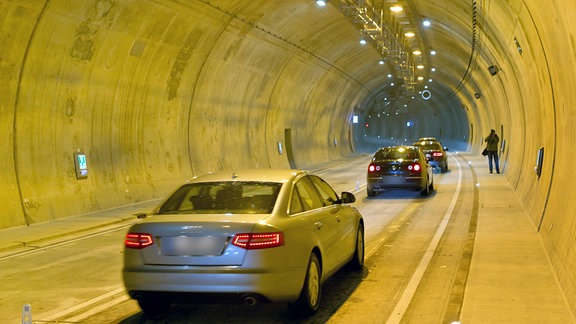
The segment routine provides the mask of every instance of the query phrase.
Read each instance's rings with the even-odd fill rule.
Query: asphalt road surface
[[[419,192],[398,190],[381,193],[371,198],[366,197],[365,176],[369,155],[328,165],[316,171],[338,191],[354,191],[358,200],[355,204],[365,218],[366,230],[366,257],[364,271],[354,272],[344,269],[331,278],[323,288],[323,298],[320,311],[311,318],[295,318],[289,314],[285,304],[258,304],[252,307],[233,304],[176,304],[166,313],[153,318],[143,315],[135,301],[129,299],[123,288],[121,278],[123,240],[128,225],[71,237],[67,241],[40,248],[4,254],[0,258],[0,323],[23,323],[23,305],[31,305],[30,320],[35,323],[319,323],[445,323],[457,320],[462,302],[473,244],[478,205],[478,191],[474,184],[475,174],[458,154],[451,154],[449,159],[450,171],[446,173],[434,172],[435,191],[428,197],[421,196]]]

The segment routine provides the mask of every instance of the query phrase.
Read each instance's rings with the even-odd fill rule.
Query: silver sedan
[[[124,285],[131,298],[136,299],[144,312],[154,314],[166,311],[173,302],[206,302],[237,301],[252,305],[258,302],[287,302],[290,310],[302,315],[312,315],[318,310],[321,298],[321,285],[345,264],[354,269],[362,269],[364,261],[364,226],[362,216],[352,204],[355,200],[354,194],[344,192],[339,196],[322,178],[305,171],[260,169],[208,174],[191,180],[179,188],[140,222],[132,226],[126,234],[123,275]]]

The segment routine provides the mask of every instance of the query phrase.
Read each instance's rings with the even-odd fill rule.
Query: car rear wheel
[[[428,177],[426,183],[425,188],[422,189],[421,194],[423,196],[428,196],[430,194],[431,188],[430,188],[431,186],[429,178]]]
[[[367,188],[367,196],[370,197],[374,197],[376,194],[374,190],[369,188]]]
[[[155,316],[165,312],[170,308],[171,304],[170,300],[155,298],[142,298],[137,300],[140,307],[144,313],[151,316]]]
[[[364,228],[362,224],[359,224],[357,233],[355,251],[353,257],[350,262],[349,265],[352,270],[358,270],[363,269],[364,263],[364,253],[365,249],[364,240]]]
[[[312,253],[308,264],[303,288],[298,299],[293,303],[289,304],[289,311],[300,315],[309,316],[315,314],[319,307],[321,296],[321,269],[319,260],[315,253]]]

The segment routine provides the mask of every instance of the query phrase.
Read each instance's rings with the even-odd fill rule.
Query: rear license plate
[[[394,185],[398,185],[405,184],[405,178],[402,176],[384,176],[381,181],[383,184]]]
[[[161,241],[161,246],[162,254],[168,256],[208,256],[221,255],[224,248],[226,238],[213,236],[196,237],[182,236],[176,237],[163,237]]]

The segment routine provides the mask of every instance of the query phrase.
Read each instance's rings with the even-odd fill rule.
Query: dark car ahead
[[[448,161],[446,152],[442,145],[439,141],[435,140],[422,140],[413,143],[413,145],[419,147],[424,153],[428,159],[429,163],[432,167],[439,168],[443,173],[448,171]]]
[[[377,192],[385,191],[391,189],[407,189],[420,190],[422,195],[427,196],[433,189],[433,169],[429,164],[423,152],[417,146],[393,146],[379,149],[374,155],[371,162],[368,167],[367,176],[367,195],[370,197],[375,196]]]

